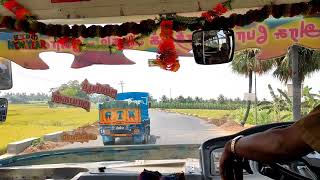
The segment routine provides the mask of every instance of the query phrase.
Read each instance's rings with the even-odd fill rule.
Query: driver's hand
[[[220,173],[222,180],[243,180],[243,166],[242,162],[238,161],[234,155],[231,150],[231,142],[228,142],[225,146],[224,151],[220,159]]]

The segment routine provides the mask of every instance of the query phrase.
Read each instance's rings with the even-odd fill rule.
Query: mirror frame
[[[5,86],[1,85],[1,80],[0,83],[0,90],[8,90],[12,88],[13,86],[12,72],[12,68],[11,61],[3,58],[0,58],[0,61],[3,61],[8,62],[8,66],[7,66],[9,73],[8,71],[9,75],[10,81],[7,81],[10,83],[9,86]],[[4,64],[2,63],[0,63],[0,64]]]
[[[197,64],[206,65],[215,65],[228,63],[232,61],[234,56],[235,48],[235,38],[234,31],[231,29],[221,29],[217,30],[214,29],[210,30],[198,30],[194,32],[193,31],[192,38],[192,43],[193,55],[195,60]],[[196,53],[195,49],[197,49],[194,41],[195,37],[194,39],[195,34],[200,32],[201,33],[208,32],[210,31],[223,31],[225,32],[226,38],[230,38],[230,42],[231,41],[229,45],[230,49],[230,54],[229,52],[230,57],[229,57],[228,61],[224,62],[219,62],[210,64],[206,64],[204,56],[201,58],[197,56],[195,56]],[[203,48],[203,43],[202,46]],[[203,56],[203,51],[202,54]]]

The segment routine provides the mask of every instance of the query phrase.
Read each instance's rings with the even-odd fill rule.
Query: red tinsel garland
[[[15,14],[17,19],[23,19],[27,16],[32,14],[25,8],[15,0],[9,0],[5,2],[4,1],[3,5],[5,8]]]
[[[158,51],[159,55],[157,56],[156,63],[163,69],[175,72],[180,68],[179,60],[178,62],[177,58],[177,54],[173,39],[173,31],[172,29],[173,25],[173,21],[163,20],[160,25],[161,29],[160,38],[161,36],[161,41],[159,45]]]
[[[225,10],[218,6],[211,11],[204,13],[203,17],[185,21],[181,21],[181,17],[170,19],[174,21],[173,30],[176,31],[180,31],[186,29],[193,31],[201,29],[231,29],[237,26],[243,26],[251,24],[253,22],[261,22],[266,19],[271,15],[275,18],[286,17],[292,17],[297,15],[312,16],[317,16],[320,12],[320,5],[319,0],[314,0],[308,3],[302,2],[293,4],[267,5],[260,9],[250,10],[244,14],[233,14],[228,17],[218,16],[217,14],[225,12]],[[64,36],[77,38],[81,36],[84,38],[91,37],[101,37],[101,38],[113,36],[123,37],[131,33],[136,35],[137,34],[148,35],[158,28],[160,24],[155,20],[143,20],[139,23],[131,22],[124,23],[120,25],[109,25],[101,26],[93,25],[89,27],[82,25],[73,25],[71,28],[67,25],[61,25],[45,24],[36,20],[30,21],[25,19],[19,20],[13,18],[9,16],[0,16],[0,27],[15,31],[23,31],[27,33],[36,33],[56,37],[64,37]],[[223,7],[229,7],[227,3],[223,3]],[[207,19],[205,23],[202,22]],[[21,11],[24,15],[23,11]]]
[[[218,15],[220,16],[227,12],[229,10],[222,4],[221,3],[217,4],[217,5],[214,9],[213,7],[213,12],[214,12]]]
[[[201,17],[202,15],[203,19],[204,17],[206,21],[211,22],[212,22],[214,18],[222,15],[228,11],[228,9],[222,4],[220,3],[215,6],[217,7],[212,8],[214,9],[203,13],[202,13]]]

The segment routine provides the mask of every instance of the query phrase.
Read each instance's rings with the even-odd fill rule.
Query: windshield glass
[[[199,19],[167,15],[166,19],[144,20],[138,23],[74,25],[53,25],[35,21],[30,25],[32,33],[20,32],[0,32],[1,67],[0,76],[1,97],[0,106],[1,113],[0,126],[0,166],[30,165],[110,161],[199,159],[199,146],[207,140],[233,134],[258,125],[297,120],[308,113],[320,103],[320,54],[319,50],[320,24],[319,18],[311,16],[305,17],[301,16],[276,18],[269,17],[267,6],[259,10],[250,11],[245,15],[234,15],[239,21],[232,22],[226,16],[216,20],[225,26],[219,28],[201,22],[213,20],[209,12]],[[254,19],[251,24],[240,20],[254,15],[256,13],[266,14],[260,19]],[[26,32],[30,26],[23,26],[27,22],[22,21],[21,29]],[[12,25],[10,17],[6,17],[8,24]],[[209,27],[198,28],[202,23]],[[20,20],[14,25],[20,28]],[[220,11],[226,11],[220,4]]]
[[[164,71],[158,68],[147,68],[148,59],[155,58],[155,54],[146,52],[125,50],[124,55],[137,64],[133,65],[112,66],[100,65],[95,65],[81,69],[70,69],[73,55],[53,53],[42,53],[41,57],[50,66],[50,70],[29,70],[13,64],[13,78],[14,86],[11,90],[1,91],[1,96],[8,99],[9,105],[7,120],[0,125],[1,147],[1,155],[10,152],[16,155],[45,151],[51,151],[93,147],[109,147],[121,145],[143,144],[150,145],[171,145],[196,144],[187,155],[180,152],[174,156],[167,153],[158,154],[154,152],[159,159],[174,158],[198,158],[198,145],[208,139],[232,134],[253,126],[277,122],[292,121],[291,104],[290,83],[283,83],[274,75],[279,67],[272,66],[261,75],[255,73],[243,74],[244,68],[238,62],[241,56],[245,56],[248,51],[237,53],[232,63],[213,66],[201,66],[196,64],[193,58],[181,58],[182,69],[175,73]],[[312,76],[305,78],[302,89],[303,104],[302,109],[305,114],[319,102],[319,73],[314,72]],[[134,150],[122,151],[121,156],[116,152],[108,156],[96,154],[91,157],[91,161],[114,160],[133,160],[139,157]],[[90,103],[89,108],[84,105],[79,107],[57,103],[63,97],[77,98]],[[117,96],[109,92],[109,96],[95,93],[89,94],[84,91],[96,91],[92,88],[97,83],[117,91]],[[30,143],[21,148],[14,144],[19,141]],[[35,164],[51,163],[44,159]],[[67,158],[67,162],[78,162],[73,158]],[[248,88],[253,90],[248,94]],[[59,95],[55,94],[59,89]]]

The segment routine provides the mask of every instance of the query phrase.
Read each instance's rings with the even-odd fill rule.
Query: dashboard
[[[137,180],[141,172],[145,169],[152,171],[158,171],[165,176],[179,172],[184,172],[185,176],[187,180],[203,180],[199,163],[199,159],[182,159],[180,160],[158,160],[126,162],[121,161],[107,162],[81,163],[52,164],[27,166],[17,166],[0,168],[0,173],[4,179],[11,179],[9,180],[18,179],[61,179],[84,180],[91,180],[100,179],[108,177],[112,178],[114,180]],[[245,179],[252,180],[270,180],[268,178],[258,174],[253,175],[245,175]],[[213,180],[221,178],[217,176],[213,178]]]

